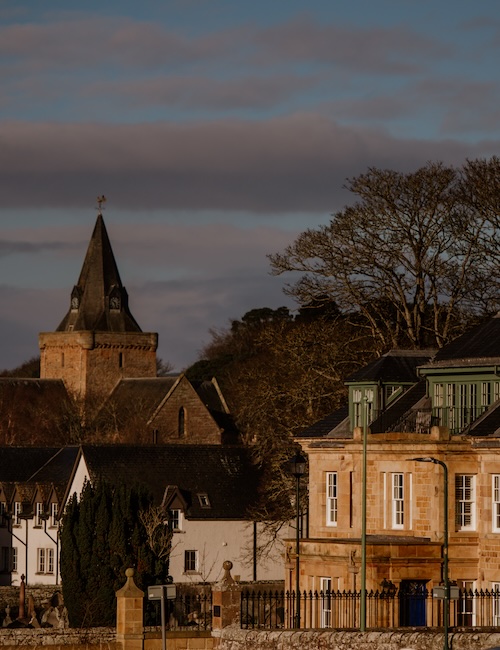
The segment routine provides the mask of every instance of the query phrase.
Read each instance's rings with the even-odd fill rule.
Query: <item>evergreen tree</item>
[[[168,576],[168,556],[158,557],[149,545],[147,532],[140,515],[151,507],[151,499],[144,489],[138,487],[132,488],[123,484],[115,486],[100,480],[95,486],[86,483],[79,500],[75,494],[69,501],[62,520],[61,533],[61,572],[64,599],[72,626],[88,626],[111,625],[115,623],[116,608],[115,593],[125,583],[125,571],[129,566],[136,569],[135,579],[138,587],[145,590],[149,584],[163,584]]]

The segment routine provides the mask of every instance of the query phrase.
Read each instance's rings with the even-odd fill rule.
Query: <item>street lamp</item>
[[[448,556],[448,471],[447,465],[441,460],[431,457],[417,457],[409,460],[420,462],[432,463],[439,465],[443,468],[444,474],[444,529],[443,552],[443,571],[444,593],[444,610],[443,614],[444,630],[444,650],[448,650],[449,615],[450,588],[449,583]]]
[[[306,460],[299,451],[290,461],[290,467],[291,473],[296,479],[296,604],[295,627],[300,629],[300,559],[299,555],[300,551],[300,533],[299,529],[300,507],[300,479],[305,474],[306,466]]]

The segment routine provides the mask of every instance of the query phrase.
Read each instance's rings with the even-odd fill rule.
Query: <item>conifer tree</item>
[[[148,585],[165,583],[168,573],[168,557],[156,557],[154,550],[149,547],[147,534],[140,515],[151,506],[151,499],[144,489],[137,487],[133,488],[122,484],[115,486],[100,480],[95,486],[87,482],[79,500],[75,494],[68,502],[61,526],[61,572],[64,599],[72,626],[88,626],[111,625],[115,622],[116,608],[115,593],[125,583],[125,571],[129,566],[136,569],[135,581],[140,588],[146,590]]]

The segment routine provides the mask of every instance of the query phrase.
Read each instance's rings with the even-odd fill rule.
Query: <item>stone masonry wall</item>
[[[186,379],[182,378],[170,397],[151,423],[151,427],[158,430],[158,443],[163,444],[169,443],[202,444],[221,444],[221,434],[218,426],[191,385]],[[179,437],[178,424],[179,411],[181,407],[185,407],[185,433],[184,437]]]
[[[11,629],[1,628],[0,633],[0,645],[1,649],[28,647],[50,646],[51,650],[65,649],[80,650],[119,650],[120,645],[116,641],[116,628],[57,629],[49,628],[39,628],[35,629],[23,628]]]
[[[345,631],[309,630],[294,631],[290,630],[270,631],[242,630],[237,626],[231,626],[213,634],[218,636],[216,650],[298,650],[324,650],[328,648],[336,650],[443,650],[443,632],[431,630],[411,631],[403,630],[365,632]],[[449,635],[449,647],[453,650],[488,650],[500,646],[500,632],[481,632],[455,633]]]

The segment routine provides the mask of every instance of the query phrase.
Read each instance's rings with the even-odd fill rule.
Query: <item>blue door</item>
[[[402,580],[400,586],[399,594],[400,608],[400,626],[408,626],[413,627],[422,626],[426,626],[426,596],[427,598],[426,580]]]

